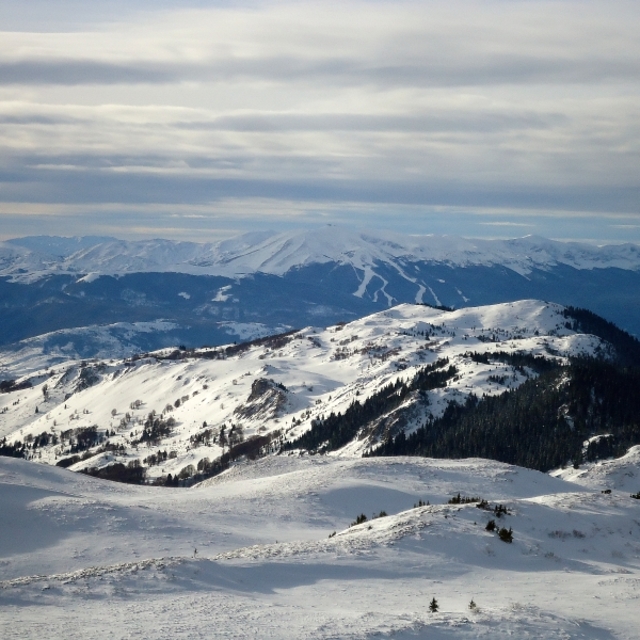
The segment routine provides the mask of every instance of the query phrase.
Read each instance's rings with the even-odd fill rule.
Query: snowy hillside
[[[623,491],[636,493],[640,491],[640,446],[634,446],[622,457],[615,459],[609,459],[591,463],[587,463],[576,469],[570,467],[554,471],[551,475],[591,488],[596,488],[600,486],[605,486]]]
[[[40,370],[49,369],[73,360],[80,361],[84,359],[120,359],[133,356],[143,351],[152,351],[157,349],[159,344],[167,347],[182,344],[185,333],[184,328],[175,323],[164,320],[157,320],[150,322],[123,322],[70,329],[64,329],[25,339],[0,350],[0,379],[13,379],[31,375]],[[260,323],[223,322],[218,322],[218,329],[221,335],[226,337],[225,343],[232,338],[239,338],[245,342],[285,331],[291,327],[279,325],[268,327]]]
[[[249,457],[275,451],[333,415],[346,413],[352,405],[365,406],[372,397],[390,397],[394,404],[371,419],[336,448],[340,455],[358,456],[401,432],[410,434],[428,420],[439,417],[453,400],[464,405],[466,398],[500,395],[536,376],[536,357],[563,364],[569,356],[587,355],[614,356],[612,347],[596,336],[577,333],[561,306],[532,300],[506,304],[447,311],[420,305],[402,305],[347,324],[322,329],[310,328],[241,345],[193,350],[167,349],[136,358],[65,362],[6,384],[0,399],[0,435],[13,447],[25,446],[21,455],[45,463],[69,466],[72,470],[109,468],[116,464],[125,465],[131,475],[143,469],[148,481],[166,481],[168,475],[185,480],[203,470],[213,473],[212,465],[226,451]],[[405,386],[418,376],[424,381],[418,390]],[[527,354],[524,364],[510,360],[510,354]]]
[[[5,639],[55,637],[75,639],[125,637],[164,638],[377,638],[589,640],[636,640],[640,590],[640,501],[606,485],[586,488],[533,471],[484,460],[298,458],[284,456],[244,464],[189,490],[116,484],[25,461],[0,458],[0,568],[0,632]],[[440,609],[430,613],[429,604],[435,597]],[[362,513],[368,521],[349,526]],[[485,501],[464,503],[465,496]],[[460,504],[448,503],[460,493]]]

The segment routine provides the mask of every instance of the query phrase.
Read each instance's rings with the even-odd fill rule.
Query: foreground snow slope
[[[605,485],[609,487],[628,492],[640,492],[640,446],[633,446],[625,455],[618,459],[584,463],[577,469],[569,467],[555,471],[551,475],[591,488],[595,488]]]
[[[126,637],[163,638],[505,638],[636,639],[640,590],[640,503],[625,492],[600,493],[605,487],[586,488],[536,472],[484,460],[370,459],[282,456],[235,468],[190,490],[117,485],[26,461],[0,458],[0,635],[4,638],[95,638]],[[446,504],[457,493],[503,504],[510,512],[500,518],[472,504]],[[513,543],[506,543],[484,528],[490,519],[513,531]],[[391,515],[347,528],[359,513],[370,516],[383,510]],[[437,614],[429,614],[428,603],[435,596],[441,607]],[[472,597],[480,610],[467,609]],[[431,504],[412,508],[420,499]]]
[[[388,429],[414,430],[430,416],[439,416],[451,400],[463,400],[469,395],[495,395],[517,386],[535,373],[500,361],[480,362],[472,354],[523,353],[564,361],[568,356],[606,354],[608,347],[597,337],[572,331],[560,305],[531,300],[448,311],[419,305],[402,305],[347,324],[322,329],[308,328],[285,337],[237,348],[178,353],[167,350],[136,360],[104,360],[91,363],[68,362],[30,376],[32,387],[0,395],[0,434],[10,442],[23,442],[44,434],[56,439],[29,454],[39,461],[54,464],[78,451],[71,446],[85,430],[95,427],[103,442],[87,448],[90,456],[72,465],[73,470],[136,460],[148,468],[149,479],[168,475],[222,455],[221,431],[224,427],[227,438],[241,433],[245,439],[266,434],[278,440],[295,437],[310,428],[315,419],[344,411],[356,400],[361,402],[387,385],[401,379],[407,381],[427,365],[457,368],[445,385],[428,392],[428,403],[414,404],[386,427],[373,428],[347,446],[341,453],[358,456],[385,437]],[[146,418],[152,412],[173,423],[169,432],[156,440],[140,441]],[[168,452],[161,464],[144,462],[159,451]]]

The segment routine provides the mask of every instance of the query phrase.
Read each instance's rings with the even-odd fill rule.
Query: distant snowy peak
[[[510,240],[474,240],[451,236],[410,236],[391,233],[358,232],[332,225],[311,231],[242,236],[212,246],[207,266],[218,267],[226,275],[259,272],[282,275],[295,268],[331,262],[350,265],[363,271],[384,262],[400,272],[404,263],[424,262],[445,264],[453,266],[487,266],[502,265],[522,274],[530,273],[533,268],[546,268],[563,264],[579,269],[615,267],[623,269],[640,269],[640,247],[630,244],[599,247],[578,243],[565,243],[532,236]]]
[[[118,274],[140,272],[174,272],[235,277],[259,272],[281,276],[292,270],[315,264],[333,263],[351,266],[364,273],[383,264],[408,280],[413,279],[404,273],[407,264],[423,262],[457,267],[478,266],[503,266],[525,276],[535,269],[548,269],[558,265],[565,265],[578,269],[613,268],[640,271],[640,247],[634,244],[612,245],[599,247],[587,244],[558,242],[534,236],[508,240],[474,240],[451,236],[410,236],[384,232],[362,232],[334,226],[311,230],[280,233],[254,232],[216,243],[177,242],[166,240],[125,241],[106,238],[23,238],[0,244],[0,274],[11,275],[53,272]]]
[[[211,253],[211,245],[186,242],[175,242],[167,240],[152,240],[129,242],[120,239],[96,245],[80,251],[68,257],[62,264],[63,269],[72,272],[96,272],[111,274],[157,271],[190,272],[197,272],[196,266]]]

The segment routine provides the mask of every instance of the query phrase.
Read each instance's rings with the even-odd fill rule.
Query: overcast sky
[[[161,237],[209,241],[256,228],[281,229],[341,221],[356,227],[391,229],[411,233],[443,233],[482,237],[514,237],[529,234],[603,242],[640,241],[640,2],[507,0],[391,2],[219,2],[200,0],[1,0],[0,11],[0,239],[35,234],[81,235],[106,234],[124,238]]]

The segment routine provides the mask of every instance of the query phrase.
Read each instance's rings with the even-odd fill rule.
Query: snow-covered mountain
[[[252,457],[283,448],[333,415],[346,415],[354,403],[365,408],[372,397],[394,402],[370,417],[334,448],[337,454],[359,456],[399,433],[411,434],[428,420],[438,419],[453,400],[462,406],[469,397],[498,396],[537,376],[536,362],[566,363],[570,357],[597,356],[606,360],[615,358],[615,348],[600,337],[580,332],[575,320],[559,305],[532,301],[446,311],[421,305],[402,305],[344,325],[305,329],[244,344],[194,350],[167,349],[134,358],[66,362],[3,385],[6,392],[0,396],[0,437],[14,447],[24,444],[21,456],[78,469],[102,469],[118,463],[145,473],[148,481],[167,481],[168,475],[187,480],[199,472],[214,473],[223,453]]]
[[[102,336],[112,324],[161,322],[175,325],[169,334],[159,331],[155,345],[152,335],[139,331],[114,351],[161,349],[171,341],[191,347],[217,345],[284,330],[353,320],[401,303],[425,303],[456,308],[533,298],[587,308],[638,336],[640,330],[640,248],[632,244],[598,247],[584,244],[556,242],[535,237],[506,240],[474,240],[441,236],[405,236],[388,233],[359,232],[339,227],[326,227],[314,230],[282,233],[254,232],[211,245],[163,240],[131,242],[101,238],[23,238],[0,243],[0,346],[11,353],[24,351],[22,341],[46,334],[41,355],[47,356],[47,345],[64,345],[67,353],[74,351],[80,357],[97,356],[103,352]]]
[[[142,351],[154,351],[160,346],[177,346],[183,342],[184,328],[174,322],[158,320],[149,322],[121,322],[104,325],[95,325],[55,331],[22,340],[4,349],[0,349],[0,379],[14,379],[75,360],[96,359],[120,359],[137,355]],[[219,322],[217,325],[218,333],[228,340],[237,337],[244,341],[252,340],[285,331],[291,327],[275,326],[268,327],[260,323]]]
[[[292,270],[315,264],[331,263],[350,266],[365,274],[365,280],[371,280],[379,263],[389,265],[409,282],[417,283],[416,273],[404,273],[406,263],[426,262],[456,267],[483,266],[503,266],[522,275],[528,275],[535,269],[548,269],[562,264],[580,270],[591,270],[597,268],[640,269],[640,246],[632,244],[597,246],[582,243],[554,241],[534,236],[510,240],[486,240],[434,235],[410,236],[384,232],[360,232],[336,226],[327,226],[319,229],[279,233],[267,232],[254,232],[216,243],[173,242],[168,240],[128,241],[104,238],[26,238],[9,241],[0,246],[3,261],[0,275],[10,275],[16,278],[41,277],[48,273],[71,273],[117,275],[140,272],[171,272],[236,277],[256,273],[264,273],[281,276]],[[17,251],[15,247],[28,248],[29,252]],[[22,272],[27,267],[29,276]]]

